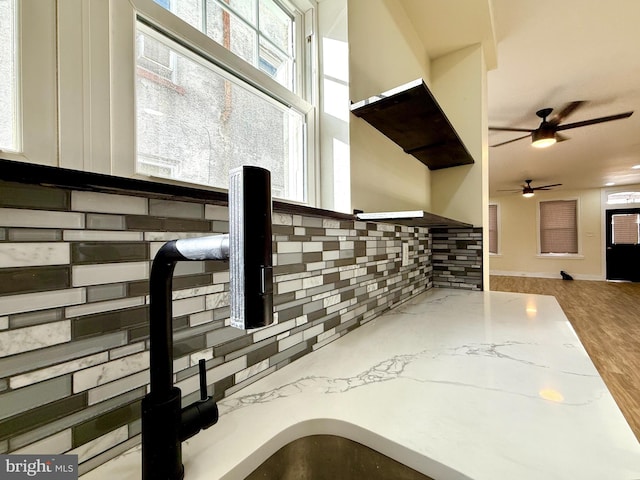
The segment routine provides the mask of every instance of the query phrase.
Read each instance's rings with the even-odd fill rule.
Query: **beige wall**
[[[488,198],[487,130],[486,126],[487,110],[486,75],[482,47],[478,44],[441,57],[433,61],[431,67],[432,77],[432,90],[434,95],[463,142],[474,159],[474,164],[438,170],[431,172],[431,204],[434,213],[482,227]]]
[[[489,202],[498,204],[499,218],[499,254],[490,256],[490,269],[492,274],[518,275],[560,278],[560,271],[564,270],[579,279],[599,280],[604,278],[603,265],[603,255],[604,251],[602,206],[600,189],[569,191],[558,190],[538,193],[532,198],[527,199],[518,194],[496,197]],[[537,217],[539,200],[562,200],[564,199],[577,199],[579,212],[579,249],[580,255],[576,257],[551,258],[539,256]]]
[[[351,101],[359,101],[421,77],[428,85],[475,160],[475,165],[431,171],[363,120],[351,115],[350,122],[352,207],[368,211],[414,209],[422,209],[479,226],[483,225],[487,201],[486,190],[487,177],[486,144],[486,71],[482,48],[479,44],[442,56],[431,62],[400,2],[385,0],[349,0],[350,91]]]
[[[431,171],[364,121],[352,115],[350,119],[351,195],[353,208],[368,211],[379,211],[421,209],[478,226],[487,224],[488,180],[486,67],[482,45],[478,43],[430,61],[423,45],[400,2],[389,0],[348,0],[348,11],[350,86],[351,101],[356,102],[419,78],[424,79],[474,159],[474,165]],[[488,269],[484,269],[484,283],[488,285]],[[488,253],[484,261],[488,265]]]
[[[350,90],[350,100],[356,102],[420,78],[429,83],[429,59],[413,27],[400,3],[392,0],[348,0],[348,11]],[[406,154],[394,143],[363,120],[350,115],[351,196],[353,208],[369,211],[420,209],[430,210],[430,173],[427,167],[411,156]]]
[[[482,45],[477,44],[441,57],[432,62],[432,89],[436,98],[441,106],[474,160],[474,164],[438,170],[431,173],[431,206],[434,213],[478,226],[488,225],[488,146],[486,67]],[[488,290],[489,284],[489,268],[483,268],[483,283]],[[483,265],[489,265],[489,256],[488,249],[483,249]],[[488,245],[488,228],[483,229],[483,243]]]

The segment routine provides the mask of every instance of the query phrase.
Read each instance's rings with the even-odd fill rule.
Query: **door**
[[[640,208],[632,208],[628,209],[606,210],[606,279],[611,280],[624,280],[636,282],[640,282]]]

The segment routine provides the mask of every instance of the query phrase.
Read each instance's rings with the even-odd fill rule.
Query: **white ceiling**
[[[401,0],[401,4],[414,25],[428,56],[432,59],[478,43],[482,43],[486,62],[489,68],[494,68],[496,63],[496,53],[493,21],[490,0]]]
[[[546,149],[533,149],[529,138],[489,150],[489,179],[491,196],[499,189],[517,188],[526,179],[533,179],[532,186],[562,182],[562,189],[601,188],[609,181],[621,185],[640,183],[640,170],[632,170],[631,166],[640,164],[640,0],[492,0],[497,49],[497,68],[488,73],[488,109],[489,125],[523,128],[536,128],[540,121],[534,112],[547,106],[559,110],[568,102],[582,100],[589,102],[562,122],[569,123],[634,110],[631,118],[563,131],[570,139]],[[519,132],[490,132],[489,145],[522,136]]]

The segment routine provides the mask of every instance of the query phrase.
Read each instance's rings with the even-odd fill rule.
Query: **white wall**
[[[349,62],[347,0],[321,0],[318,4],[318,40],[320,80],[320,102],[318,115],[320,128],[320,145],[319,149],[320,161],[319,183],[318,187],[321,193],[321,208],[351,213],[350,159],[349,118]]]

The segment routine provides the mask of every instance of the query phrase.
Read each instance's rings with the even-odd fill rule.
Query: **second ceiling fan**
[[[534,192],[539,190],[542,191],[550,190],[551,188],[560,186],[563,184],[552,184],[535,187],[530,186],[532,181],[534,181],[528,178],[522,186],[522,196],[526,198],[534,197]],[[499,190],[497,191],[520,192],[520,189],[517,190],[512,189],[508,190]]]
[[[527,135],[493,145],[490,147],[497,147],[531,137],[533,147],[542,148],[550,146],[557,142],[569,139],[557,133],[566,130],[630,117],[633,113],[633,111],[566,124],[561,124],[567,117],[586,102],[582,101],[575,101],[568,104],[559,112],[549,120],[546,119],[552,112],[553,108],[545,108],[537,111],[536,115],[542,119],[539,127],[534,129],[503,127],[489,127],[489,130],[496,131],[527,132]]]

